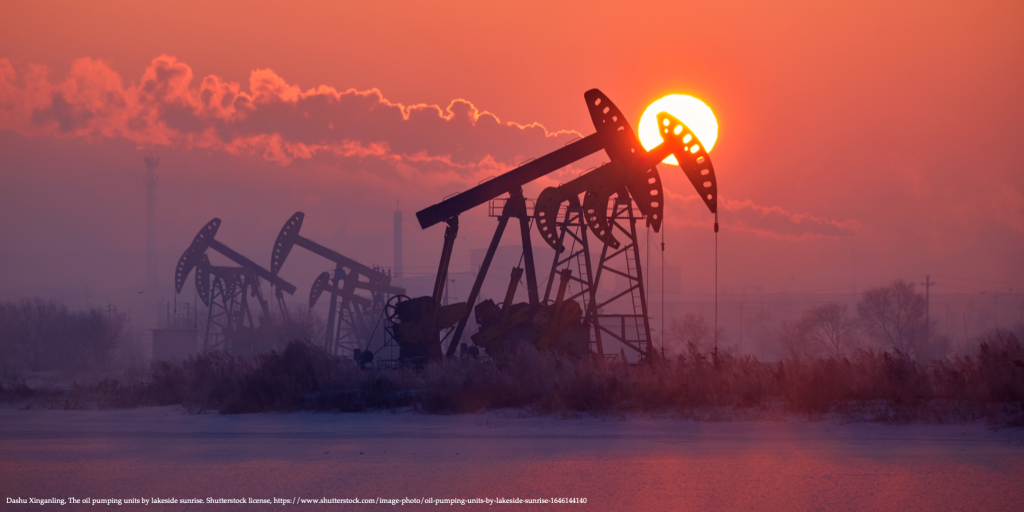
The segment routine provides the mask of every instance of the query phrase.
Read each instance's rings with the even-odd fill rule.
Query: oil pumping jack
[[[324,292],[330,293],[331,297],[324,343],[325,349],[332,354],[351,353],[356,361],[363,364],[372,362],[374,355],[385,347],[384,331],[375,329],[375,324],[382,315],[388,300],[393,296],[402,296],[406,291],[402,288],[391,286],[391,278],[389,274],[362,264],[299,234],[304,218],[304,212],[296,212],[283,226],[274,244],[271,259],[271,274],[277,276],[292,248],[297,245],[335,263],[333,278],[329,272],[322,272],[314,282],[310,291],[309,306],[313,307]],[[370,292],[370,298],[355,294],[358,289]]]
[[[283,293],[294,294],[296,287],[285,281],[274,276],[267,270],[215,239],[221,223],[220,218],[214,218],[202,228],[178,261],[175,273],[175,287],[177,294],[181,292],[190,273],[196,269],[195,283],[197,294],[209,310],[207,325],[203,345],[203,352],[218,350],[239,354],[248,354],[272,350],[293,335],[294,328],[284,302]],[[270,308],[263,296],[260,285],[260,279],[266,279],[273,288],[284,325],[276,325],[271,317]],[[236,263],[237,267],[212,265],[206,253],[208,249],[212,249]],[[260,313],[254,323],[248,301],[249,296],[256,297],[260,307]]]
[[[552,277],[560,264],[567,264],[578,255],[585,263],[586,278],[591,272],[589,248],[584,223],[603,244],[596,275],[591,282],[579,278],[582,290],[570,300],[582,295],[586,306],[584,324],[593,329],[592,345],[598,354],[604,355],[603,338],[609,337],[638,353],[640,358],[650,358],[652,348],[651,333],[636,222],[632,207],[634,202],[654,232],[660,231],[664,209],[664,196],[657,164],[670,155],[674,156],[710,211],[716,215],[715,229],[717,233],[717,182],[711,160],[702,144],[687,126],[664,111],[656,116],[662,143],[645,152],[620,112],[604,98],[589,96],[587,100],[593,122],[600,133],[603,127],[619,135],[605,149],[611,160],[595,170],[557,187],[548,187],[539,194],[533,214],[541,237],[557,252],[552,267]],[[610,298],[598,299],[598,284],[605,271],[624,279],[626,290],[616,291]],[[582,249],[561,260],[566,236],[572,236]],[[624,303],[628,294],[632,312],[609,312],[615,302]],[[616,230],[630,241],[623,247],[615,236]],[[561,205],[568,202],[562,221],[558,221]],[[609,200],[616,194],[609,217]],[[585,194],[581,208],[579,194]],[[578,226],[575,234],[569,231]]]
[[[543,308],[540,300],[530,238],[530,217],[522,189],[523,185],[604,149],[611,162],[562,186],[546,189],[536,203],[533,215],[544,240],[556,250],[545,298],[546,303],[556,274],[560,277],[559,295],[563,295],[566,283],[571,279],[585,283],[584,290],[570,298],[561,297],[554,307],[548,306],[547,326],[540,325],[538,339],[550,343],[552,326],[572,324],[563,316],[588,312],[582,328],[585,333],[593,327],[597,352],[603,354],[599,324],[603,308],[628,293],[640,300],[641,312],[621,316],[621,336],[615,336],[645,357],[650,355],[650,333],[635,224],[637,219],[646,218],[647,225],[659,231],[664,208],[662,185],[656,164],[673,153],[713,214],[717,208],[717,185],[710,159],[688,127],[667,113],[657,115],[663,143],[649,152],[643,149],[623,115],[603,93],[595,88],[584,94],[596,132],[531,161],[416,213],[422,230],[444,221],[447,225],[433,296],[416,299],[437,309],[446,279],[460,214],[508,193],[498,218],[498,226],[479,269],[467,302],[453,305],[444,322],[437,322],[438,315],[394,315],[396,338],[401,345],[402,330],[430,339],[430,355],[440,355],[440,330],[448,326],[456,314],[461,312],[445,354],[453,357],[509,219],[519,219],[525,269],[513,270],[506,301],[510,301],[521,276],[525,272],[529,303],[525,308],[508,304],[499,309],[493,303],[476,308],[480,330],[476,344],[496,348],[503,334],[532,319]],[[604,244],[598,274],[592,281],[588,248],[581,252],[587,275],[573,278],[565,265],[569,258],[559,260],[567,230],[585,223]],[[627,277],[632,284],[628,290],[599,305],[595,299],[598,281],[603,269]],[[626,221],[631,244],[621,249],[612,231]],[[633,344],[626,339],[625,317],[632,317],[639,335]],[[626,271],[613,269],[609,263],[616,255],[626,257]],[[582,295],[587,307],[565,307],[564,303]],[[612,194],[618,195],[609,217],[607,205]],[[560,204],[568,202],[564,219],[559,221]],[[634,217],[632,207],[634,200],[642,216]],[[581,206],[577,196],[586,194]],[[395,310],[401,314],[402,303]],[[581,234],[585,244],[585,229]]]

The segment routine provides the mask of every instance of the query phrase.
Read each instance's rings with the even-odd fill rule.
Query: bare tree
[[[34,298],[0,304],[0,348],[4,353],[2,362],[6,365],[24,366],[33,371],[45,371],[58,369],[76,371],[109,364],[112,356],[124,337],[124,321],[120,318],[115,318],[97,309],[80,312],[69,312],[66,306],[57,302]]]
[[[934,330],[934,325],[928,325],[926,318],[926,304],[924,295],[916,293],[915,284],[906,282],[901,279],[885,286],[873,288],[865,291],[856,307],[865,333],[883,348],[891,348],[906,356],[916,357],[926,355],[934,355],[933,347],[926,346],[929,331]]]
[[[19,359],[33,371],[47,370],[50,365],[49,356],[54,350],[62,337],[68,314],[66,307],[53,301],[47,301],[37,298],[31,298],[8,304],[9,312],[2,337],[6,339],[5,345],[9,346]]]
[[[93,307],[88,310],[71,314],[69,318],[63,352],[69,356],[65,364],[74,364],[92,367],[102,367],[111,364],[114,354],[126,335],[126,325],[125,318],[119,315],[113,315]]]
[[[843,357],[856,342],[857,322],[847,311],[847,306],[834,302],[831,302],[811,308],[803,313],[801,320],[802,328],[802,334],[808,337],[808,341],[821,345],[829,356],[839,359]]]
[[[324,336],[324,332],[326,328],[325,322],[319,312],[311,308],[296,307],[291,316],[292,324],[290,328],[288,341],[298,341],[305,340],[313,342],[321,342]]]
[[[677,352],[681,353],[691,346],[699,352],[707,352],[711,350],[716,339],[712,327],[703,314],[686,313],[682,318],[673,318],[667,333],[666,340],[672,345],[679,346]],[[719,344],[724,340],[724,328],[719,327],[717,337]]]
[[[799,360],[805,357],[816,357],[820,355],[823,347],[811,341],[811,337],[808,331],[808,327],[806,323],[800,320],[794,321],[782,321],[779,328],[779,343],[786,357]]]

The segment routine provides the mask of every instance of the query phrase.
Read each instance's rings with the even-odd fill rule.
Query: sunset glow
[[[108,506],[230,512],[274,504],[313,509],[455,506],[582,510],[1024,510],[1024,122],[1024,1],[852,2],[516,1],[249,1],[0,0],[0,413],[0,484],[6,509],[23,512],[35,505]]]
[[[718,132],[718,122],[712,110],[701,100],[691,96],[682,94],[671,94],[657,100],[648,106],[641,117],[638,127],[638,136],[644,148],[649,150],[661,144],[662,140],[658,132],[656,117],[659,112],[666,112],[674,116],[689,127],[709,153],[717,142]],[[670,155],[662,162],[677,165],[679,164],[674,155]]]

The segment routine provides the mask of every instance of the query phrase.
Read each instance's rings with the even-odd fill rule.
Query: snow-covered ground
[[[190,415],[175,407],[96,411],[19,410],[9,406],[0,409],[0,491],[6,510],[27,510],[39,504],[9,504],[7,498],[265,498],[464,498],[586,498],[586,504],[538,505],[545,508],[627,510],[1021,510],[1024,505],[1024,430],[991,428],[983,425],[895,425],[824,422],[694,422],[664,418],[595,419],[521,418],[514,411],[452,416],[431,416],[408,413],[328,414]],[[164,510],[249,510],[273,505],[177,505],[159,505]],[[377,509],[392,505],[299,505],[306,509]],[[156,507],[122,502],[121,508]],[[394,505],[419,509],[429,505]],[[98,508],[84,504],[68,508]]]

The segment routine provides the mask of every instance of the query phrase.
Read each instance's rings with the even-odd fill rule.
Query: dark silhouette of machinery
[[[593,343],[598,353],[603,354],[603,338],[609,337],[634,350],[642,357],[651,357],[652,344],[636,222],[645,216],[650,227],[659,232],[663,216],[664,200],[657,164],[669,155],[673,154],[711,212],[717,214],[717,182],[709,156],[694,134],[682,123],[667,113],[657,114],[657,120],[663,143],[648,152],[641,147],[624,118],[606,98],[591,96],[587,98],[592,119],[600,132],[602,127],[614,129],[619,143],[606,147],[610,162],[567,183],[541,191],[533,214],[543,239],[560,254],[565,250],[563,242],[572,227],[578,227],[573,234],[580,243],[579,259],[586,259],[589,276],[589,248],[582,223],[603,243],[593,283],[583,282],[583,293],[589,292],[590,300],[586,308],[586,323],[593,328]],[[609,298],[599,299],[597,284],[606,272],[625,278],[626,289],[615,293]],[[624,303],[627,295],[632,312],[605,312],[617,301]],[[561,222],[557,221],[562,203],[568,203]],[[615,236],[617,232],[629,241],[623,247]],[[585,197],[580,211],[578,197],[582,192]],[[551,275],[559,267],[557,254]],[[609,210],[608,204],[613,194],[617,195]],[[633,207],[634,202],[642,216],[636,216]]]
[[[215,239],[221,223],[220,218],[214,218],[202,228],[178,261],[175,273],[175,292],[180,293],[189,274],[196,269],[195,281],[197,293],[209,310],[208,320],[203,345],[203,352],[218,350],[239,354],[248,354],[267,351],[277,348],[295,334],[282,293],[294,294],[296,288]],[[281,314],[281,323],[276,323],[271,317],[270,308],[263,296],[260,284],[261,279],[268,281],[273,288]],[[212,249],[239,265],[234,267],[212,265],[206,253],[208,249]],[[248,301],[248,297],[255,297],[259,306],[259,311],[255,322]]]
[[[271,348],[291,326],[282,293],[294,294],[295,287],[277,276],[293,246],[298,245],[335,263],[334,273],[324,272],[314,282],[308,299],[311,308],[325,291],[332,295],[324,343],[330,354],[352,353],[357,362],[366,363],[392,339],[398,346],[399,360],[418,363],[454,354],[473,311],[479,327],[469,350],[463,345],[463,353],[475,356],[482,347],[493,359],[504,359],[518,344],[529,343],[541,350],[573,356],[605,354],[604,341],[610,338],[636,352],[641,359],[652,356],[651,334],[636,225],[640,219],[657,232],[662,226],[664,206],[662,183],[656,164],[673,154],[711,212],[717,216],[717,184],[710,158],[698,139],[683,123],[664,112],[656,115],[662,143],[648,152],[641,146],[625,117],[604,94],[594,88],[584,94],[596,132],[416,213],[422,229],[444,222],[447,226],[432,295],[409,299],[401,288],[391,286],[391,274],[361,264],[298,234],[305,215],[298,211],[285,224],[276,238],[268,271],[214,239],[221,222],[215,218],[201,230],[178,262],[174,283],[179,294],[189,273],[195,267],[197,291],[210,310],[203,350],[253,352]],[[485,203],[490,203],[490,215],[499,221],[466,302],[442,306],[450,261],[459,226],[459,214]],[[504,302],[476,302],[508,222],[517,219],[523,248],[522,267],[513,267]],[[530,211],[522,186],[603,149],[610,161],[560,186],[543,190]],[[531,223],[535,223],[543,240],[556,250],[542,301],[539,291],[530,234]],[[260,288],[261,278],[273,285],[284,325],[274,326]],[[626,288],[600,298],[597,285],[607,273],[625,279]],[[212,266],[205,252],[211,248],[236,263],[237,267]],[[589,245],[588,230],[602,244],[595,271]],[[529,302],[514,304],[515,292],[524,276]],[[255,296],[261,308],[255,323],[247,299]],[[384,336],[377,336],[377,320],[385,317]],[[550,292],[557,277],[559,285],[553,301]]]
[[[482,348],[494,359],[503,360],[519,345],[525,343],[532,344],[541,351],[549,351],[563,355],[577,357],[590,353],[583,324],[582,310],[577,302],[564,299],[572,269],[564,269],[559,273],[560,283],[555,302],[535,305],[525,303],[513,304],[516,289],[524,270],[516,266],[512,271],[509,287],[503,302],[500,306],[488,298],[475,307],[475,314],[480,330],[471,337],[474,344]]]
[[[432,294],[424,297],[410,298],[403,295],[392,297],[386,307],[386,331],[400,347],[400,360],[419,364],[442,356],[441,346],[442,342],[441,331],[452,327],[461,319],[468,315],[469,305],[464,302],[448,305],[442,305],[450,258],[458,230],[458,217],[449,220],[445,235],[441,259]]]
[[[324,271],[314,282],[310,292],[309,304],[312,308],[324,292],[330,293],[331,297],[324,343],[325,350],[335,355],[352,354],[357,361],[364,363],[372,361],[373,355],[385,347],[387,342],[383,328],[377,330],[376,325],[381,318],[389,297],[405,294],[404,288],[390,286],[391,276],[381,270],[364,265],[299,234],[305,214],[297,211],[283,226],[275,242],[271,258],[271,275],[277,276],[292,248],[298,245],[336,264],[333,275]],[[369,298],[357,294],[358,289],[370,293]]]
[[[663,143],[648,152],[643,149],[624,116],[604,94],[595,88],[584,95],[596,132],[416,213],[422,229],[446,222],[445,239],[433,295],[412,300],[422,305],[414,310],[423,314],[401,315],[401,302],[397,304],[394,329],[397,340],[404,331],[427,340],[426,356],[440,356],[442,339],[439,333],[461,312],[445,354],[454,355],[509,219],[519,219],[525,269],[514,268],[505,301],[500,307],[487,300],[474,309],[480,330],[472,339],[494,357],[503,358],[509,346],[528,340],[542,349],[556,348],[567,353],[588,351],[590,346],[599,354],[604,355],[602,336],[610,336],[637,352],[641,358],[650,357],[652,345],[636,225],[641,218],[656,231],[660,230],[664,207],[662,186],[657,164],[673,153],[712,213],[717,213],[717,184],[708,154],[690,130],[678,120],[664,112],[657,116]],[[492,216],[498,217],[498,225],[466,303],[451,306],[443,316],[438,308],[458,227],[459,214],[490,201]],[[603,149],[611,161],[570,182],[544,190],[538,198],[531,217],[521,186]],[[529,231],[532,216],[544,240],[556,250],[543,303],[540,299]],[[627,279],[627,289],[599,302],[597,294],[599,280],[607,272]],[[586,227],[603,243],[595,274],[592,269]],[[529,303],[511,305],[517,285],[525,273]],[[556,274],[561,279],[555,303],[548,302]],[[572,334],[563,335],[558,331],[574,331],[587,340],[585,351]],[[627,295],[631,306],[630,312],[605,313],[625,304]],[[569,282],[577,282],[581,291],[565,297]],[[574,240],[566,255],[567,237]],[[572,277],[571,266],[576,265],[578,277]],[[622,236],[629,241],[623,246],[616,235]],[[581,315],[578,328],[571,317]]]

